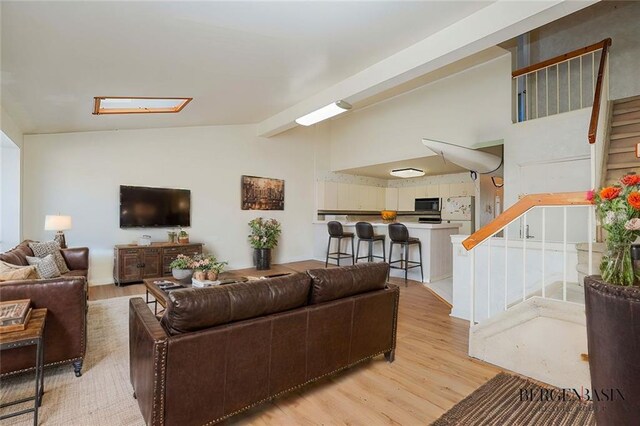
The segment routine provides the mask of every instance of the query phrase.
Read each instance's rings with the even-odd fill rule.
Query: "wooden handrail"
[[[586,198],[587,191],[581,192],[551,193],[534,194],[526,195],[492,221],[465,239],[462,243],[466,250],[470,250],[505,227],[526,212],[536,206],[558,206],[581,205],[589,205],[592,203]]]
[[[604,74],[608,52],[610,46],[612,41],[610,37],[602,41],[603,45],[595,88],[593,101],[593,105],[588,134],[588,140],[590,144],[595,143],[599,117],[603,80],[604,82]]]
[[[583,48],[577,49],[575,50],[529,66],[521,68],[512,72],[512,77],[514,78],[537,71],[562,62],[584,55],[591,52],[607,48],[611,43],[611,39],[609,38],[602,41]]]

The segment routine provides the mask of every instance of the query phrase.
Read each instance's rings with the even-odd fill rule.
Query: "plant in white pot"
[[[180,282],[185,283],[189,283],[193,274],[193,259],[189,257],[182,254],[179,254],[170,264],[170,269],[171,267],[173,277]]]
[[[636,424],[640,418],[640,367],[637,350],[640,346],[640,291],[639,285],[640,271],[634,271],[631,259],[631,245],[640,235],[640,175],[631,174],[622,177],[617,184],[587,194],[595,205],[598,218],[602,227],[606,232],[606,252],[600,266],[601,276],[589,276],[585,278],[585,302],[592,399],[594,403],[594,412],[598,425]]]
[[[269,219],[257,218],[250,221],[249,225],[251,229],[251,233],[249,236],[249,241],[254,250],[254,262],[257,270],[265,270],[270,269],[271,255],[271,250],[277,246],[279,237],[281,233],[281,224],[275,219]]]

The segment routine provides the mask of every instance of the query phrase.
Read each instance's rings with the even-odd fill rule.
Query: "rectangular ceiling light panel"
[[[93,114],[97,115],[106,114],[128,114],[161,113],[176,113],[181,111],[193,98],[164,98],[142,97],[94,97],[94,109]]]
[[[344,101],[337,101],[330,104],[306,115],[298,118],[295,120],[297,124],[305,126],[309,126],[325,120],[345,112],[351,109],[351,105]]]

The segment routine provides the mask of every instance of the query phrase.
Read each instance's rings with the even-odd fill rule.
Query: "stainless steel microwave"
[[[415,198],[415,211],[440,211],[440,198]]]

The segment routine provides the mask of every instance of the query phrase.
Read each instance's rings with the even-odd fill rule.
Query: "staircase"
[[[636,147],[640,140],[640,96],[635,96],[629,98],[613,101],[613,108],[609,133],[609,146],[606,164],[605,185],[611,185],[616,183],[623,176],[630,173],[640,174],[640,160],[636,156]]]

